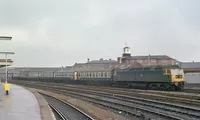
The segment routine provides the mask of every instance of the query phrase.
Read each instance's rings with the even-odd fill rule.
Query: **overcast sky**
[[[111,58],[116,60],[116,58],[122,54],[122,49],[125,45],[126,42],[131,49],[132,55],[146,55],[150,54],[155,55],[167,55],[181,61],[200,61],[200,40],[200,1],[198,0],[0,0],[0,35],[7,35],[13,37],[12,41],[0,41],[0,51],[13,51],[17,54],[10,56],[14,61],[14,66],[63,66],[72,65],[76,62],[86,62],[87,58],[94,59],[104,58],[107,59]]]

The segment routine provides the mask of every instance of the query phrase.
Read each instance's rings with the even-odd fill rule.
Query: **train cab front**
[[[182,90],[184,87],[184,81],[185,81],[184,77],[184,73],[183,69],[171,69],[171,78],[172,82],[175,87],[175,90]]]

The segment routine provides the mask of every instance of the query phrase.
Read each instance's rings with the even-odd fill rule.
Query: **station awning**
[[[6,59],[0,59],[0,68],[3,67],[5,67],[6,65]],[[7,66],[10,66],[12,65],[13,61],[11,59],[7,59]]]

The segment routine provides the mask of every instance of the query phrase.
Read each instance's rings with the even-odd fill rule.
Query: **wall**
[[[151,59],[150,61],[150,65],[173,65],[175,62],[174,60],[170,59],[156,60],[158,59]],[[130,63],[128,64],[133,63],[135,62],[133,61],[137,61],[138,62],[144,66],[145,66],[149,65],[149,63],[148,59],[140,60],[135,60],[131,59],[133,60],[126,60],[126,63]]]
[[[185,76],[185,82],[188,83],[200,83],[200,73],[186,73]]]

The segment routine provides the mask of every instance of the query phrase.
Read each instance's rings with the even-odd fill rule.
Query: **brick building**
[[[162,65],[160,66],[168,65],[172,65],[179,64],[179,60],[178,62],[177,60],[166,55],[156,55],[140,56],[131,56],[130,49],[129,47],[124,47],[124,49],[122,57],[118,57],[118,62],[121,63],[125,63],[130,64],[135,62],[135,61],[139,63],[144,66],[157,65]]]

